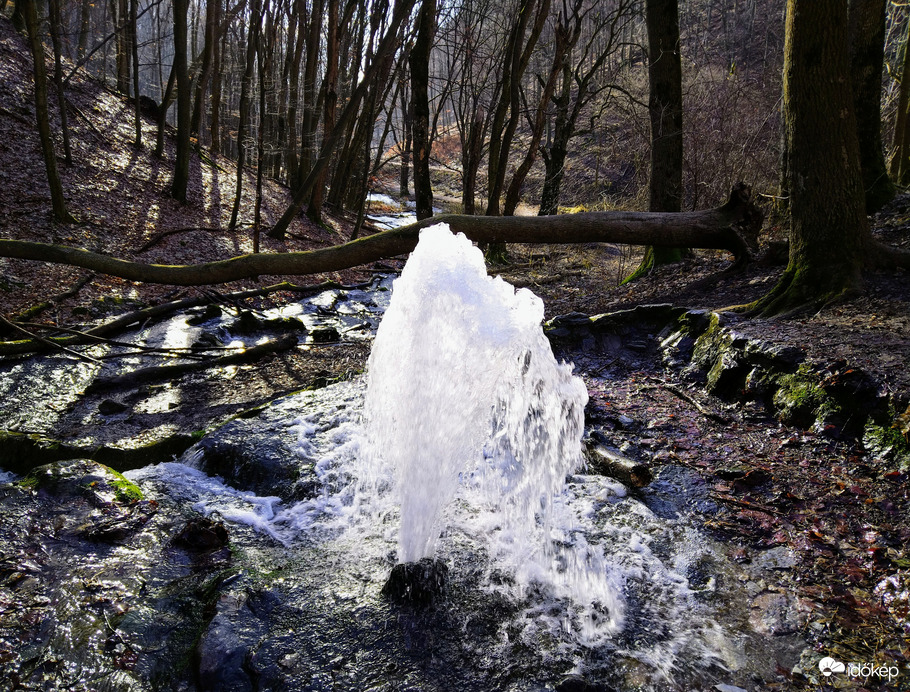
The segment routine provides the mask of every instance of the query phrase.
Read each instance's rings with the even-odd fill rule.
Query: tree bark
[[[186,204],[189,173],[191,108],[191,88],[189,77],[187,50],[187,30],[188,0],[173,0],[174,28],[174,70],[177,88],[177,127],[176,150],[171,196],[181,202]],[[162,109],[167,108],[162,102]]]
[[[329,138],[335,127],[338,96],[339,48],[339,0],[328,0],[328,8],[326,44],[326,68],[322,87],[323,97],[323,134],[320,151],[331,151]],[[307,215],[312,221],[320,222],[328,173],[328,160],[315,174],[308,202]],[[301,205],[306,196],[301,194]]]
[[[429,129],[430,110],[429,105],[429,62],[436,26],[436,0],[423,0],[417,22],[417,33],[413,47],[408,58],[411,76],[412,130],[414,182],[417,220],[421,220],[433,216],[432,208],[433,196],[429,162],[431,143]]]
[[[895,126],[893,136],[893,154],[889,164],[890,175],[898,185],[906,186],[910,181],[910,21],[907,25],[903,46],[903,56]]]
[[[250,93],[256,58],[258,40],[263,11],[259,0],[253,0],[249,22],[247,41],[246,63],[241,85],[241,90],[239,108],[239,121],[237,133],[237,140],[238,152],[236,166],[236,179],[235,192],[229,226],[229,230],[234,230],[238,222],[239,212],[243,188],[243,178],[246,153],[246,130],[248,126]]]
[[[881,100],[886,11],[886,0],[849,0],[849,20],[851,75],[860,151],[860,157],[867,213],[873,214],[896,195],[896,189],[888,175],[883,154],[881,130]]]
[[[787,130],[791,227],[788,266],[780,282],[769,294],[748,307],[754,313],[765,315],[784,314],[810,307],[815,308],[858,291],[865,254],[875,255],[866,215],[848,55],[847,3],[817,3],[810,0],[789,0],[785,39],[784,88],[784,109]]]
[[[405,82],[400,91],[400,104],[402,123],[402,134],[404,138],[404,142],[398,144],[401,148],[401,160],[399,174],[399,196],[404,197],[410,195],[409,186],[409,174],[411,162],[412,140],[412,117],[410,99]],[[403,83],[406,77],[402,77]]]
[[[14,240],[0,240],[0,256],[73,265],[129,280],[176,285],[209,285],[265,275],[299,275],[336,271],[408,253],[416,246],[420,230],[436,223],[447,223],[454,232],[460,232],[479,243],[579,243],[602,242],[669,247],[696,247],[730,250],[739,261],[747,261],[761,225],[762,214],[750,201],[748,187],[739,183],[733,190],[728,203],[716,209],[677,213],[637,212],[595,212],[545,217],[503,217],[444,215],[332,247],[304,252],[247,255],[200,265],[147,265],[115,258],[77,248]]]
[[[69,223],[75,221],[66,208],[62,185],[57,167],[56,158],[50,131],[47,96],[47,79],[44,48],[39,31],[39,25],[35,0],[21,0],[16,5],[21,7],[29,38],[32,54],[35,85],[35,105],[37,126],[43,154],[50,190],[54,219],[63,223]]]
[[[54,55],[54,77],[64,148],[65,161],[68,166],[72,166],[73,162],[72,150],[62,71],[62,43],[61,39],[62,25],[60,0],[49,0],[49,19]]]
[[[649,205],[650,211],[679,212],[682,204],[682,175],[683,153],[681,64],[678,9],[678,0],[646,0],[646,23],[648,36],[650,93],[649,98],[649,112],[651,132],[651,159]],[[627,280],[631,280],[656,266],[679,261],[682,256],[682,248],[654,248],[647,249],[639,267]]]
[[[142,147],[142,128],[140,82],[140,69],[138,35],[138,0],[129,0],[129,35],[130,55],[132,63],[134,105],[134,128],[135,132],[134,145],[137,149]]]

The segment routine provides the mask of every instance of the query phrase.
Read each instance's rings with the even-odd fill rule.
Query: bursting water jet
[[[399,279],[395,280],[392,300],[379,328],[368,364],[368,385],[364,413],[371,480],[378,482],[391,469],[400,509],[398,561],[406,564],[433,557],[447,507],[460,490],[470,494],[483,505],[494,508],[496,544],[491,551],[503,554],[518,582],[562,581],[581,582],[590,580],[588,558],[558,554],[551,537],[554,504],[567,478],[582,462],[583,412],[588,396],[582,379],[572,375],[572,365],[557,363],[541,328],[544,312],[543,302],[532,293],[488,276],[482,254],[463,234],[453,235],[444,223],[424,230]],[[613,588],[597,596],[618,624],[621,608]]]

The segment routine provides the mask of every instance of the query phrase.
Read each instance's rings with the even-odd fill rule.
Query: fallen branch
[[[29,331],[23,327],[12,322],[1,316],[0,317],[0,323],[15,331],[19,332],[27,336],[31,341],[40,343],[52,349],[59,350],[80,360],[101,365],[102,361],[75,351],[65,346],[35,334]]]
[[[487,217],[459,215],[443,215],[332,247],[303,252],[247,255],[196,265],[166,265],[137,263],[71,247],[16,240],[0,240],[0,256],[73,265],[129,280],[176,285],[210,285],[266,275],[299,275],[337,271],[408,253],[416,246],[420,230],[437,223],[448,223],[454,232],[462,232],[472,240],[484,243],[575,243],[606,242],[637,245],[726,249],[732,252],[738,262],[746,262],[761,224],[761,213],[750,201],[748,187],[739,183],[733,190],[729,201],[721,207],[705,211],[673,213],[645,212],[597,212],[541,217]]]
[[[234,353],[211,360],[143,368],[118,376],[95,380],[86,389],[86,394],[90,394],[149,382],[174,379],[187,373],[257,360],[267,354],[289,350],[297,345],[298,337],[294,334],[289,334],[255,346],[238,353]]]
[[[671,384],[658,381],[656,385],[652,385],[649,387],[657,388],[661,388],[667,391],[690,404],[704,416],[708,418],[724,424],[729,424],[731,419],[706,407],[685,392]]]

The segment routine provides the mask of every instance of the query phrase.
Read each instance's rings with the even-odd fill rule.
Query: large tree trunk
[[[66,209],[62,185],[57,168],[56,157],[50,131],[47,96],[47,78],[44,48],[39,31],[39,24],[35,0],[21,0],[17,4],[21,9],[27,30],[34,62],[35,98],[36,121],[49,183],[54,218],[58,221],[66,223],[75,221]]]
[[[195,266],[146,265],[114,258],[78,248],[12,240],[0,240],[0,256],[67,264],[130,280],[177,285],[207,285],[266,275],[298,275],[336,271],[408,253],[416,246],[421,229],[437,223],[448,223],[453,231],[463,233],[478,243],[575,243],[606,242],[667,247],[698,247],[730,250],[740,261],[747,259],[763,220],[761,212],[751,203],[747,186],[737,185],[725,206],[710,210],[677,213],[631,212],[596,212],[545,217],[504,217],[443,215],[332,247],[304,252],[247,255]]]
[[[653,211],[674,212],[680,211],[682,202],[682,175],[683,153],[681,65],[678,8],[678,0],[646,0],[646,19],[649,53],[649,111],[651,131],[651,157],[649,209]],[[647,249],[639,267],[627,280],[633,279],[655,266],[680,261],[683,248],[653,248]]]
[[[893,153],[889,165],[890,175],[898,185],[907,185],[910,181],[910,77],[910,33],[910,22],[907,23],[903,45],[903,58],[895,126],[893,136]]]
[[[752,311],[765,315],[781,314],[808,307],[817,307],[858,290],[864,255],[873,248],[866,215],[853,98],[849,77],[847,7],[845,3],[819,3],[808,0],[789,0],[786,26],[784,76],[784,108],[787,131],[791,225],[788,267],[778,285],[766,296],[751,306]]]
[[[408,59],[411,73],[411,102],[413,106],[412,128],[414,156],[413,160],[416,213],[418,219],[430,218],[433,214],[432,207],[433,197],[429,163],[430,145],[429,120],[430,116],[429,101],[429,75],[430,55],[436,27],[436,0],[423,0],[417,23],[417,35]]]
[[[874,213],[895,196],[896,189],[887,172],[883,155],[881,131],[881,100],[886,10],[886,0],[850,0],[849,11],[851,75],[860,151],[860,157],[867,213]]]

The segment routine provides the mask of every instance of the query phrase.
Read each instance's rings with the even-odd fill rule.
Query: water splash
[[[390,471],[395,476],[392,492],[400,505],[398,560],[406,563],[433,556],[438,538],[445,526],[445,510],[460,491],[482,512],[488,512],[490,553],[523,586],[544,583],[565,594],[585,592],[607,612],[612,627],[619,627],[622,609],[617,586],[600,552],[584,546],[568,549],[566,537],[555,530],[554,515],[567,475],[579,467],[587,390],[570,365],[557,363],[542,329],[543,302],[531,292],[488,277],[482,254],[464,235],[453,235],[444,223],[425,230],[394,288],[392,301],[379,328],[369,361],[364,420],[368,441],[365,493],[379,494]]]

